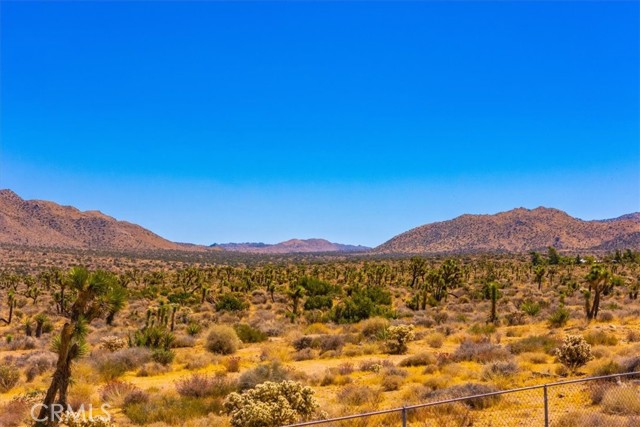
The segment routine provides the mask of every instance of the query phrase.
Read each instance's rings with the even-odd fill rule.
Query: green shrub
[[[224,325],[215,325],[209,329],[205,345],[207,350],[213,353],[218,354],[226,355],[235,353],[240,345],[240,341],[235,331],[232,327]]]
[[[551,327],[557,328],[565,326],[568,321],[570,317],[570,311],[563,307],[559,308],[550,315],[548,322]]]
[[[415,338],[414,325],[401,325],[397,326],[392,326],[387,329],[387,341],[386,343],[388,352],[392,354],[403,354],[407,352],[408,348],[407,344]]]
[[[496,325],[492,323],[488,323],[484,324],[475,324],[470,327],[469,330],[470,333],[476,335],[490,335],[496,332]]]
[[[0,392],[4,393],[12,389],[19,382],[20,374],[18,368],[12,365],[8,364],[0,365]]]
[[[219,413],[222,409],[222,402],[218,399],[205,399],[185,397],[160,396],[145,402],[130,403],[123,408],[123,412],[134,424],[165,423],[171,425],[181,425],[188,420],[199,417],[203,417],[212,412]]]
[[[361,328],[362,334],[365,338],[373,340],[382,340],[386,339],[387,335],[387,330],[390,324],[388,320],[384,318],[378,317],[374,317],[361,322]]]
[[[331,312],[331,319],[337,323],[355,323],[377,315],[379,316],[390,317],[391,313],[390,307],[391,303],[391,295],[389,291],[378,287],[366,287],[355,292],[349,297],[342,301],[333,308]]]
[[[318,295],[314,296],[311,296],[306,299],[304,306],[304,310],[328,310],[332,308],[333,304],[332,297],[323,295]]]
[[[532,317],[534,317],[539,313],[541,308],[539,303],[537,302],[529,301],[525,301],[520,305],[520,309],[526,314]]]
[[[558,340],[547,336],[528,336],[509,345],[510,352],[514,354],[519,354],[527,352],[534,352],[543,351],[548,354],[553,354],[553,350],[560,344]]]
[[[186,329],[187,334],[191,336],[195,336],[199,335],[202,329],[201,325],[191,322],[193,323],[189,323]]]
[[[217,300],[215,306],[217,311],[228,311],[232,312],[243,311],[249,308],[249,305],[241,294],[229,293],[225,293]]]
[[[159,349],[155,349],[152,354],[152,360],[165,366],[171,364],[175,357],[175,353],[171,350]]]
[[[262,342],[267,340],[268,338],[267,334],[247,324],[235,324],[234,328],[239,339],[244,343],[257,343]]]
[[[135,332],[134,336],[130,340],[131,346],[144,347],[152,349],[164,349],[168,350],[172,345],[175,339],[174,335],[168,328],[161,326],[149,326]]]

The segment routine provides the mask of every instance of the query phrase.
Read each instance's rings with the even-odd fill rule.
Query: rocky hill
[[[534,250],[543,250],[550,246],[563,250],[577,251],[584,250],[610,250],[631,248],[640,249],[640,215],[635,213],[608,220],[585,221],[571,216],[560,210],[541,207],[534,209],[520,208],[492,215],[463,215],[451,220],[424,225],[402,233],[376,248],[373,252],[382,254],[399,253],[416,254],[439,253],[502,252],[524,252]]]
[[[0,190],[0,243],[5,244],[42,247],[49,247],[119,251],[180,250],[185,250],[185,245],[169,241],[140,226],[124,221],[119,221],[98,211],[82,211],[70,206],[62,206],[52,202],[37,200],[24,200],[11,190]],[[197,247],[191,247],[187,250],[197,250]]]
[[[322,239],[292,239],[276,244],[254,243],[231,243],[215,244],[211,246],[221,248],[230,251],[249,253],[274,254],[297,253],[344,252],[362,252],[371,249],[363,246],[358,246],[335,243]]]

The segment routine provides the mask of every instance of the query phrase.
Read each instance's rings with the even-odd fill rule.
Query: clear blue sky
[[[172,240],[200,243],[235,241],[275,242],[291,238],[323,237],[338,242],[376,245],[409,228],[466,213],[492,213],[517,207],[553,206],[585,219],[612,217],[640,209],[639,74],[639,2],[523,2],[130,2],[1,2],[2,47],[0,187],[12,189],[23,197],[52,200],[84,209],[98,209],[117,218],[136,222]]]

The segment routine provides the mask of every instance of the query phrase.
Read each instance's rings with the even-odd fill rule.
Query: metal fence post
[[[549,427],[549,423],[548,402],[548,391],[546,383],[543,388],[544,402],[544,413],[545,427]]]
[[[405,406],[403,406],[402,409],[402,427],[406,427],[407,425],[407,410]]]

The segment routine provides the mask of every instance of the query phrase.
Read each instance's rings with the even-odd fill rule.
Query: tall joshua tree
[[[102,271],[89,272],[86,268],[76,267],[71,269],[64,278],[68,292],[67,296],[70,303],[69,309],[62,313],[67,319],[60,332],[53,342],[53,347],[58,356],[56,367],[51,383],[43,400],[36,427],[55,425],[57,420],[51,406],[55,403],[60,404],[63,408],[67,408],[67,394],[71,373],[72,362],[83,355],[86,351],[85,339],[87,332],[87,326],[94,320],[112,314],[114,310],[114,294],[120,293],[118,281],[112,274]]]
[[[587,320],[590,321],[597,318],[601,299],[601,296],[608,294],[612,285],[612,276],[610,271],[601,265],[593,265],[585,278],[588,284],[588,290],[584,290],[583,294],[585,298],[585,312]]]

